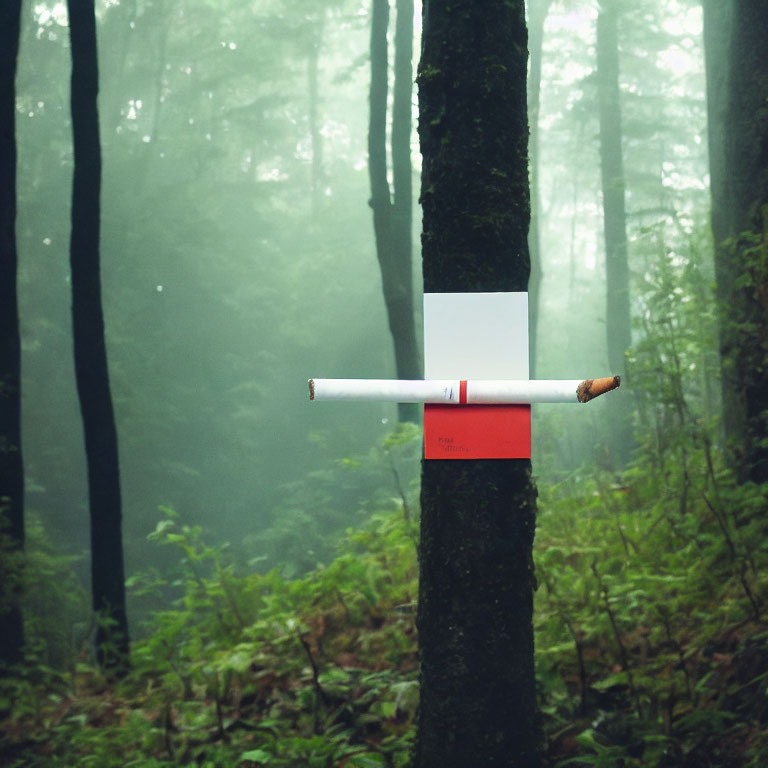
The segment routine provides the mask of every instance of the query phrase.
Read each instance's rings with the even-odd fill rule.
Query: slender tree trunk
[[[529,284],[529,334],[530,338],[529,361],[529,372],[531,379],[536,378],[536,356],[538,344],[538,330],[539,302],[543,271],[541,260],[540,231],[539,149],[539,124],[543,34],[544,25],[552,0],[529,0],[529,48],[530,64],[528,84],[528,106],[530,131],[529,142],[531,205],[531,221],[528,239],[531,264],[531,270]]]
[[[715,264],[719,300],[721,305],[720,344],[723,375],[723,425],[728,448],[729,462],[741,481],[768,482],[768,370],[768,188],[768,62],[763,52],[768,33],[768,18],[764,2],[755,0],[721,4],[705,0],[704,9],[712,201],[712,224],[715,241]]]
[[[538,722],[535,703],[532,618],[534,579],[532,561],[536,494],[529,460],[432,460],[423,462],[418,624],[421,665],[421,693],[414,768],[466,768],[470,766],[538,767]],[[418,78],[420,99],[419,129],[423,159],[422,184],[424,289],[429,292],[526,291],[530,269],[527,240],[530,215],[527,164],[526,52],[527,40],[523,1],[426,0],[423,7],[423,46]]]
[[[714,264],[716,280],[716,297],[721,307],[725,308],[732,293],[732,277],[727,258],[720,257],[717,252],[728,236],[729,229],[726,218],[728,187],[725,160],[725,144],[727,97],[727,49],[731,23],[731,4],[715,0],[703,0],[703,29],[706,75],[707,116],[711,206],[711,226],[715,253]],[[727,448],[735,436],[743,405],[737,373],[723,361],[730,358],[729,348],[733,345],[726,331],[725,315],[723,311],[718,319],[718,341],[721,364],[721,415],[719,439],[726,447],[725,454],[732,468],[736,469],[734,457]]]
[[[127,668],[129,655],[125,600],[121,521],[121,504],[116,430],[109,384],[101,298],[99,252],[101,167],[97,101],[98,77],[94,0],[68,0],[72,63],[71,97],[74,155],[70,254],[75,371],[84,429],[87,462],[91,529],[92,605],[100,620],[96,641],[98,659],[104,667],[119,673]]]
[[[389,0],[372,0],[370,115],[368,142],[371,198],[377,254],[382,278],[382,286],[394,347],[397,377],[404,379],[420,378],[421,363],[415,329],[413,298],[411,231],[411,211],[412,203],[410,149],[412,77],[411,68],[413,9],[412,0],[400,1],[397,7],[394,101],[393,105],[392,150],[394,197],[393,201],[387,175],[386,127],[387,122],[388,66],[387,30],[389,23]],[[419,407],[414,404],[398,404],[399,421],[419,421]]]
[[[413,173],[411,155],[414,74],[412,65],[414,25],[414,0],[396,0],[396,10],[392,127],[393,219],[399,277],[396,300],[389,313],[397,318],[396,364],[399,378],[408,379],[420,378],[423,374],[421,353],[417,337],[414,313],[414,297],[412,251],[413,231]],[[400,411],[400,421],[418,422],[421,411],[419,405],[401,404],[409,407]]]
[[[630,295],[626,228],[625,187],[622,148],[622,128],[619,95],[618,10],[616,0],[603,0],[600,5],[597,23],[597,64],[600,132],[600,154],[604,218],[606,289],[606,321],[608,361],[613,374],[624,374],[626,352],[631,342]],[[611,449],[615,469],[621,469],[629,459],[632,438],[631,411],[624,402],[613,402],[612,409]]]
[[[19,45],[21,0],[6,0],[0,8],[0,537],[8,537],[6,554],[22,551],[24,544],[24,483],[21,441],[21,357],[17,289],[16,210],[15,80]],[[24,635],[18,585],[14,583],[18,574],[4,568],[2,603],[0,610],[0,665],[21,662]]]

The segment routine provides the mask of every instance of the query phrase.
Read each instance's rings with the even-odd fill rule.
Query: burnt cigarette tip
[[[619,387],[621,381],[620,376],[616,376],[585,380],[580,383],[577,389],[577,398],[580,403],[585,403],[604,393],[615,389]]]
[[[310,401],[314,400],[315,396],[315,386],[313,378],[308,380],[309,392],[309,397]]]

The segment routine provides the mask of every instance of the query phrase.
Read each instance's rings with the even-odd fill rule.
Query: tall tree
[[[0,522],[8,529],[0,528],[0,536],[8,535],[10,550],[22,550],[24,542],[24,484],[21,442],[21,365],[17,286],[16,207],[15,79],[19,44],[21,0],[9,0],[0,6]],[[23,639],[23,620],[13,587],[3,595],[0,608],[0,663],[15,663],[21,660]],[[5,574],[6,589],[12,574]]]
[[[96,29],[93,0],[68,0],[72,63],[71,98],[74,162],[70,256],[75,371],[84,431],[88,476],[91,535],[92,606],[99,620],[96,637],[97,655],[102,666],[118,673],[127,668],[129,655],[128,627],[126,618],[117,437],[109,381],[100,284],[100,219],[101,159],[97,103],[98,77]]]
[[[723,424],[730,462],[740,480],[768,481],[768,349],[768,209],[768,63],[763,53],[768,26],[765,3],[758,0],[722,4],[704,0],[704,10],[712,201],[712,225],[715,242],[715,265],[719,299],[723,310],[720,326],[720,346],[723,374]]]
[[[536,498],[529,460],[432,460],[423,462],[418,626],[421,664],[421,694],[414,768],[465,768],[469,766],[539,766],[534,678],[532,616],[534,580],[532,561]],[[423,259],[424,289],[430,292],[526,291],[530,269],[527,239],[530,215],[527,157],[528,126],[526,100],[527,36],[523,0],[426,0],[423,7],[423,42],[418,76],[420,109],[419,130],[422,151]]]
[[[626,228],[625,185],[623,162],[619,77],[618,3],[614,0],[601,0],[597,22],[597,66],[600,136],[600,154],[604,223],[606,290],[606,335],[609,365],[613,374],[624,374],[625,354],[631,342],[630,294]],[[631,411],[614,400],[612,407],[611,451],[615,469],[621,469],[627,462],[631,445]]]
[[[370,112],[368,143],[371,199],[377,255],[380,267],[383,291],[394,348],[397,377],[403,379],[412,379],[421,377],[421,362],[415,327],[413,295],[411,231],[412,225],[412,175],[410,153],[412,76],[413,0],[398,0],[395,36],[395,72],[392,120],[392,169],[394,190],[390,189],[387,173],[387,150],[388,50],[389,0],[372,0],[371,35],[370,53],[371,57]],[[418,421],[419,407],[415,404],[398,404],[399,421]]]

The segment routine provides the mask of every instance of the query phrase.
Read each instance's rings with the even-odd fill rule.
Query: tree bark
[[[377,255],[380,267],[383,291],[394,348],[397,378],[413,379],[421,377],[421,362],[414,321],[411,231],[412,225],[412,194],[410,150],[412,75],[411,62],[413,30],[413,0],[398,0],[395,39],[395,74],[392,125],[392,161],[394,201],[387,176],[386,126],[387,122],[388,66],[387,30],[389,23],[389,0],[372,0],[370,115],[368,142],[371,195]],[[414,404],[398,404],[399,421],[418,422],[420,409]]]
[[[74,158],[70,255],[75,372],[84,430],[87,463],[91,530],[92,605],[99,619],[96,641],[97,656],[103,667],[119,674],[128,667],[129,645],[125,600],[121,521],[121,507],[117,439],[109,382],[101,296],[99,260],[101,165],[97,101],[98,77],[94,0],[68,0],[72,61],[71,100]]]
[[[722,366],[723,420],[728,460],[740,481],[768,482],[768,444],[764,441],[768,428],[768,224],[768,62],[762,52],[768,31],[768,16],[763,3],[753,0],[721,5],[710,0],[704,0],[704,10],[711,173],[712,214],[718,299],[721,306],[720,345]]]
[[[7,538],[7,554],[22,551],[24,544],[24,483],[21,438],[21,355],[17,287],[16,204],[15,82],[19,44],[21,0],[6,0],[0,9],[0,537]],[[24,635],[16,574],[11,570],[4,573],[4,584],[0,614],[0,664],[13,664],[21,661]]]
[[[529,460],[432,460],[423,462],[418,624],[421,666],[421,697],[414,762],[415,768],[465,768],[469,766],[538,766],[538,721],[535,703],[532,616],[534,580],[532,561],[536,494]],[[418,77],[420,105],[419,131],[423,158],[422,180],[424,289],[429,292],[526,291],[530,269],[527,240],[530,212],[527,161],[526,55],[527,37],[523,1],[426,0],[423,7],[423,43]]]
[[[613,375],[625,375],[625,354],[631,343],[630,295],[626,226],[625,191],[622,145],[622,130],[619,81],[618,14],[616,0],[604,0],[600,5],[597,22],[597,66],[600,134],[600,153],[604,222],[606,289],[606,337],[609,366]],[[632,442],[631,411],[624,403],[612,402],[611,451],[615,469],[622,469],[628,461]]]

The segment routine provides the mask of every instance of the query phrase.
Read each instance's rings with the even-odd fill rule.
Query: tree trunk
[[[528,83],[528,106],[530,130],[529,143],[531,206],[531,220],[528,239],[531,265],[529,285],[529,335],[530,339],[529,360],[529,374],[532,379],[536,378],[536,356],[538,344],[538,331],[539,301],[543,272],[541,260],[540,231],[539,149],[539,123],[543,33],[544,26],[551,0],[530,0],[529,5],[529,45],[530,67]]]
[[[466,768],[470,766],[538,766],[538,721],[535,704],[532,617],[534,579],[532,561],[536,494],[529,460],[432,460],[423,462],[418,624],[421,662],[421,694],[414,768]],[[474,0],[426,0],[423,7],[423,44],[418,78],[420,99],[419,129],[423,159],[422,184],[424,289],[430,292],[526,291],[530,269],[527,240],[530,215],[527,167],[526,51],[527,39],[523,0],[479,4]]]
[[[396,10],[392,131],[393,211],[394,236],[399,275],[396,299],[388,313],[396,318],[397,326],[394,332],[398,378],[409,379],[422,378],[422,356],[417,338],[414,310],[413,267],[412,263],[413,173],[411,158],[411,146],[413,103],[413,66],[414,0],[396,0]],[[421,412],[421,406],[401,403],[400,420],[418,423]]]
[[[768,428],[768,255],[768,65],[763,52],[768,26],[764,3],[753,0],[725,5],[705,0],[704,9],[712,201],[712,224],[715,241],[715,265],[719,300],[721,305],[720,342],[723,376],[723,423],[729,462],[740,481],[768,482],[768,444],[764,441]]]
[[[4,555],[22,550],[24,545],[24,481],[21,442],[21,357],[17,289],[16,205],[15,81],[20,29],[21,0],[6,0],[0,9],[0,538],[8,537]],[[23,620],[18,599],[18,586],[13,568],[4,568],[2,601],[0,607],[0,665],[17,663],[22,660]]]
[[[600,5],[597,23],[597,65],[600,133],[600,153],[604,222],[606,288],[606,335],[609,366],[612,374],[624,374],[626,352],[631,342],[630,295],[626,229],[625,188],[622,149],[622,128],[619,94],[618,13],[616,0],[604,0]],[[615,469],[622,469],[628,461],[632,442],[631,411],[624,402],[614,401],[611,407],[611,451]]]
[[[413,0],[398,0],[395,45],[395,79],[393,99],[392,154],[394,197],[393,202],[387,175],[386,128],[387,120],[388,66],[387,32],[389,21],[389,0],[372,0],[370,115],[368,142],[371,198],[377,254],[382,278],[382,286],[394,348],[397,377],[403,379],[421,378],[421,363],[414,322],[411,233],[412,202],[410,149],[412,80],[411,63],[413,28]],[[398,404],[399,421],[418,422],[420,409],[416,404]]]
[[[716,253],[728,236],[728,225],[726,219],[728,189],[725,160],[725,144],[727,97],[727,49],[730,30],[731,5],[720,0],[703,0],[703,30],[706,76],[707,119],[711,204],[711,225],[715,253],[714,264],[716,280],[716,294],[719,305],[724,309],[732,292],[732,278],[727,260]],[[720,358],[723,362],[721,366],[721,404],[722,412],[719,437],[727,446],[732,440],[740,419],[741,392],[736,372],[724,361],[730,357],[729,348],[732,344],[724,330],[728,327],[721,309],[723,316],[718,324]],[[735,469],[734,458],[728,449],[725,453],[729,463]]]
[[[109,383],[101,297],[99,258],[101,163],[97,106],[98,76],[94,0],[68,0],[72,63],[71,99],[74,157],[70,254],[75,372],[83,422],[87,462],[91,529],[92,604],[100,622],[96,637],[97,655],[102,666],[119,674],[128,667],[129,651],[125,601],[121,522],[121,504],[116,431]]]

